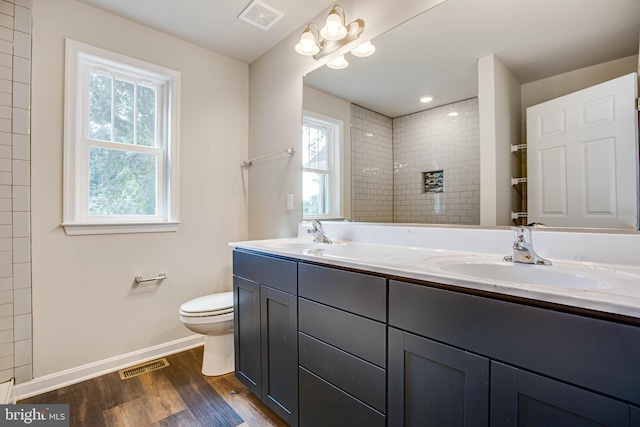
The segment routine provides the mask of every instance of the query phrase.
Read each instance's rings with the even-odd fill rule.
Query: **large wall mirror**
[[[617,0],[613,2],[598,0],[447,0],[372,40],[377,50],[373,56],[361,58],[346,54],[349,66],[339,71],[322,66],[304,76],[304,110],[340,121],[344,124],[343,179],[347,202],[344,216],[356,221],[502,226],[530,222],[521,214],[527,211],[527,184],[522,178],[533,179],[527,165],[527,148],[510,149],[526,143],[526,108],[638,71],[640,31],[640,0]],[[636,195],[633,204],[638,207],[638,140],[637,131],[626,143],[634,146]],[[615,228],[638,228],[637,209],[634,224]],[[422,96],[432,97],[431,103],[420,103]],[[579,227],[603,227],[596,223]]]

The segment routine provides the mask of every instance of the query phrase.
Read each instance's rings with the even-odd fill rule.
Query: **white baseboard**
[[[15,403],[15,399],[13,395],[14,379],[8,381],[0,384],[0,404],[11,404]]]
[[[13,385],[13,400],[16,401],[74,384],[144,362],[193,348],[204,344],[204,335],[193,335],[188,337],[129,353],[110,358],[40,377],[24,383]]]

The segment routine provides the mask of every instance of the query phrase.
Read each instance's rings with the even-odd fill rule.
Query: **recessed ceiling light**
[[[420,102],[425,103],[431,102],[433,99],[433,97],[429,96],[425,96],[420,98]]]
[[[448,113],[449,118],[450,117],[454,117],[458,116],[458,113],[456,112],[452,112]]]

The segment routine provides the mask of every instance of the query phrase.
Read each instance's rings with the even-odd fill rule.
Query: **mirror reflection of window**
[[[302,140],[303,190],[302,192],[303,219],[329,219],[341,217],[340,196],[340,180],[339,173],[340,157],[340,147],[341,123],[332,119],[308,112],[303,115]]]

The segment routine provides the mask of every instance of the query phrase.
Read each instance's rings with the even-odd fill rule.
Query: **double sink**
[[[433,274],[473,281],[488,281],[518,287],[537,286],[585,290],[605,290],[640,284],[640,271],[631,271],[610,266],[597,265],[592,263],[554,261],[553,265],[532,265],[505,261],[499,256],[460,253],[454,254],[450,251],[445,251],[340,241],[329,244],[315,242],[309,239],[298,238],[264,241],[264,246],[273,250],[298,253],[309,257],[356,262],[373,265],[410,269],[422,269]]]

